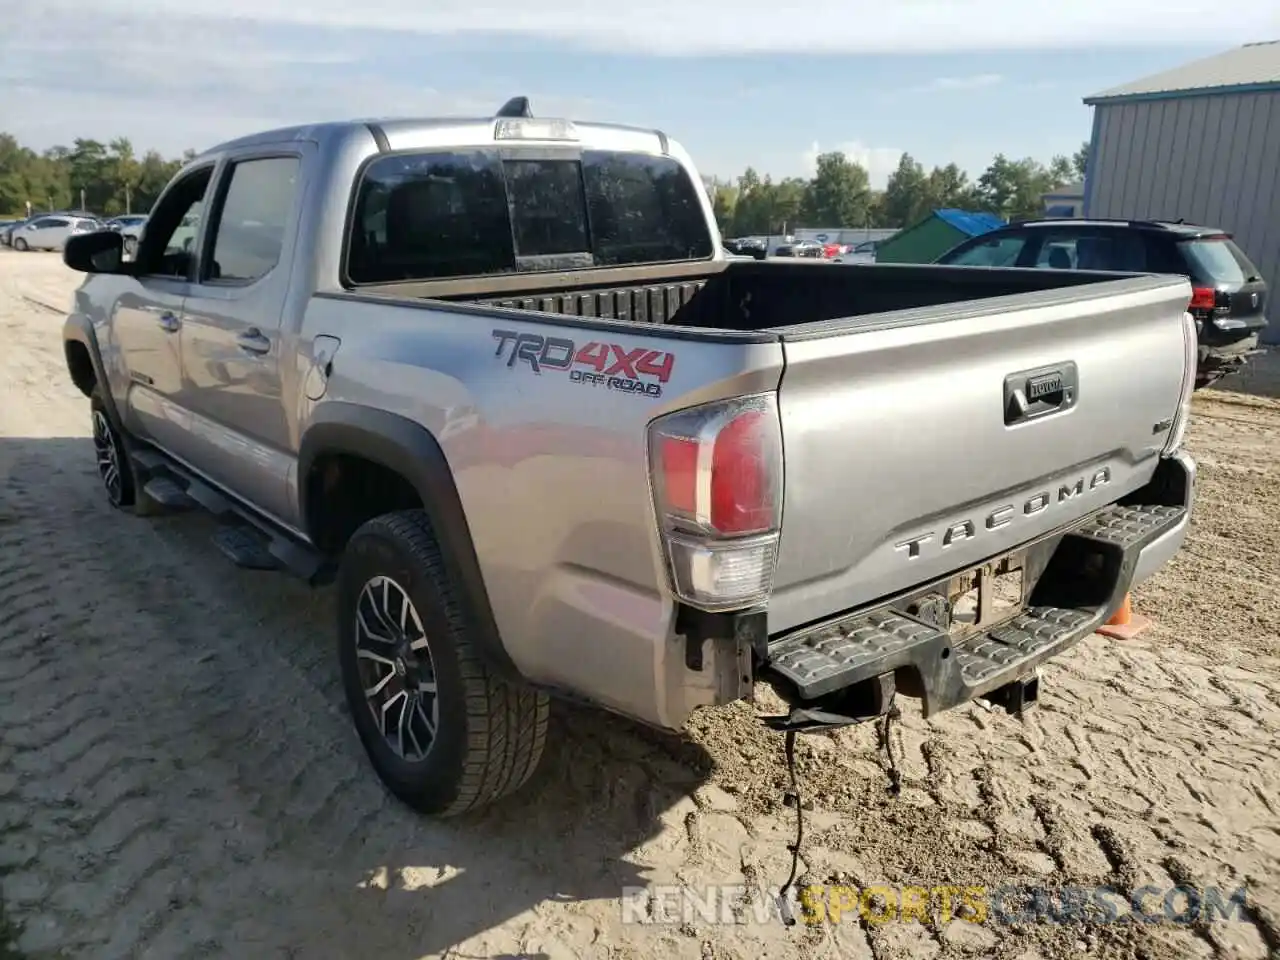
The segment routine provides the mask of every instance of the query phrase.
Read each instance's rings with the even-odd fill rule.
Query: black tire
[[[127,509],[134,506],[136,499],[136,482],[126,442],[113,423],[100,393],[101,387],[95,386],[90,401],[92,434],[99,476],[109,502],[118,509]]]
[[[27,242],[24,238],[19,237],[13,240],[13,248],[19,252],[25,252],[29,250],[29,246]]]
[[[459,600],[459,593],[446,568],[427,515],[421,509],[382,515],[360,526],[345,549],[337,580],[339,658],[344,688],[356,730],[379,778],[395,796],[420,813],[438,817],[454,816],[485,806],[519,789],[536,771],[545,747],[550,706],[548,697],[532,688],[498,679],[485,667],[472,642],[473,627]],[[421,756],[408,759],[384,733],[374,710],[388,720],[387,703],[415,682],[421,691],[428,662],[435,690],[430,709],[435,711],[435,730],[429,746],[413,750]],[[392,595],[397,587],[413,606],[397,639],[404,654],[385,675],[370,678],[368,669],[382,670],[357,654],[360,641],[371,650],[382,641],[369,641],[371,631],[358,622],[357,609],[371,619],[370,599],[380,590]],[[415,698],[424,703],[430,694],[413,692],[398,706],[390,707],[397,730],[404,725],[399,711],[409,712]],[[415,635],[414,612],[425,636],[426,656],[407,650],[408,638]],[[385,700],[375,705],[365,696],[366,683],[387,684],[376,696]],[[377,631],[391,633],[399,628],[384,621]],[[425,711],[417,732],[427,729]]]

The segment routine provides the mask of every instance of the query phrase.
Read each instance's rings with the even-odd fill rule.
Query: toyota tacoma
[[[86,275],[63,329],[67,370],[88,401],[101,484],[111,505],[145,515],[202,508],[222,518],[213,542],[240,567],[288,572],[337,591],[337,654],[355,728],[377,774],[402,801],[429,815],[453,815],[507,795],[530,777],[544,749],[551,697],[583,700],[661,728],[679,730],[696,708],[741,700],[765,680],[806,717],[880,717],[895,694],[919,698],[927,716],[979,698],[1017,710],[1036,698],[1038,668],[1111,618],[1128,591],[1175,555],[1189,526],[1195,467],[1183,447],[1198,354],[1186,276],[727,259],[697,169],[677,142],[659,131],[537,117],[519,97],[490,118],[328,123],[264,132],[220,145],[187,162],[157,200],[134,257],[123,257],[121,234],[106,231],[72,239],[63,260]]]

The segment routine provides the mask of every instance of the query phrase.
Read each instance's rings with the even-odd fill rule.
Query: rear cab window
[[[552,151],[500,152],[494,148],[398,154],[373,159],[358,183],[349,237],[346,275],[351,284],[459,278],[499,274],[700,260],[713,257],[713,242],[696,187],[683,166],[672,158],[645,154],[586,150],[568,155]]]

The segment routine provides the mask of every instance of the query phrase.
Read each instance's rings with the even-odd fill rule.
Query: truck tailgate
[[[925,581],[960,571],[1087,515],[1145,484],[1153,473],[1179,407],[1184,375],[1183,317],[1192,291],[1183,277],[1137,277],[1079,287],[783,329],[786,368],[779,389],[785,471],[781,540],[768,626],[771,635],[885,598]]]

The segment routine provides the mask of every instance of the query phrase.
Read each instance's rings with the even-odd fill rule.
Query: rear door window
[[[1014,267],[1029,238],[1023,233],[1011,233],[985,239],[957,253],[945,255],[941,262],[953,265],[998,267]]]
[[[1083,270],[1113,272],[1145,272],[1149,269],[1146,245],[1140,231],[1073,227],[1059,228],[1035,228],[1033,247],[1024,258],[1026,265],[1041,269]]]
[[[1075,238],[1066,239],[1058,238],[1048,238],[1041,245],[1035,264],[1038,268],[1061,269],[1076,269],[1076,245]]]
[[[367,169],[358,188],[347,254],[347,276],[354,284],[480,276],[522,271],[582,268],[711,258],[714,248],[696,187],[681,164],[668,157],[589,150],[570,157],[503,157],[494,149],[456,152],[400,154],[376,159]]]

